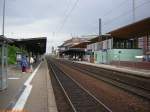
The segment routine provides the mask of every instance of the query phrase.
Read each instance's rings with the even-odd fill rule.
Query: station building
[[[85,55],[85,50],[86,46],[84,45],[83,44],[85,42],[89,39],[87,38],[83,38],[75,37],[73,38],[72,38],[68,40],[65,41],[62,45],[58,47],[59,55],[60,58],[72,59],[75,60],[82,59],[82,56]],[[83,46],[85,47],[78,47],[76,46],[81,46],[78,44],[82,43],[82,45]]]
[[[133,66],[135,63],[136,65],[137,66],[150,69],[150,17],[145,19],[144,19],[140,21],[128,25],[113,31],[109,32],[113,38],[113,48],[117,49],[115,51],[119,53],[120,61],[121,64],[125,66]],[[117,64],[117,62],[118,61],[115,60],[111,61],[111,64]],[[140,56],[141,56],[141,58],[137,57]]]
[[[83,60],[94,63],[112,64],[115,65],[133,67],[137,66],[135,67],[150,69],[150,18],[147,18],[142,20],[128,25],[113,31],[109,32],[105,35],[101,35],[91,39],[88,39],[88,42],[85,42],[72,46],[72,48],[84,49],[84,51],[86,51],[82,57],[83,57]]]

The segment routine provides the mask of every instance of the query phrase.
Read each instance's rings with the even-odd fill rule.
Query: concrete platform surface
[[[13,110],[29,112],[57,112],[57,109],[54,95],[53,90],[51,83],[51,80],[49,74],[47,63],[48,62],[44,61],[39,64],[39,66],[31,73],[27,73],[23,74],[21,71],[21,70],[14,69],[13,70],[11,66],[8,70],[9,72],[8,78],[8,82],[9,86],[8,86],[7,90],[3,91],[0,92],[0,111],[3,110]]]
[[[24,83],[31,74],[32,73],[27,73],[23,74],[21,71],[21,69],[17,68],[14,64],[13,66],[9,66],[7,70],[8,70],[8,88],[6,90],[0,91],[0,110],[6,109],[10,109],[14,104],[17,99],[16,99],[19,95],[22,89],[23,89],[23,85]]]
[[[140,76],[150,78],[150,70],[139,69],[135,68],[126,67],[118,66],[109,65],[103,64],[99,64],[91,63],[83,61],[73,61],[77,63],[85,64],[98,67],[110,70],[121,71],[119,72],[130,73],[131,74]]]
[[[36,75],[32,81],[31,84],[33,87],[29,97],[25,105],[24,110],[27,110],[27,112],[57,112],[57,109],[54,95],[53,90],[51,83],[49,74],[47,64],[45,60],[41,65],[37,73],[36,74]]]

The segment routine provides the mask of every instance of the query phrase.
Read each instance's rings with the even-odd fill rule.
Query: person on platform
[[[23,73],[27,72],[28,64],[26,56],[23,55],[21,61],[21,65],[22,71]]]

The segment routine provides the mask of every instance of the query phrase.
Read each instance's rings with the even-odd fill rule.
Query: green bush
[[[16,54],[17,52],[21,52],[21,49],[17,48],[18,47],[8,45],[8,64],[15,64],[16,62]]]

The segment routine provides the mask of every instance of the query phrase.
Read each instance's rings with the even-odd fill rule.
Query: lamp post
[[[5,0],[3,2],[3,14],[2,27],[2,34],[4,37],[5,29]]]
[[[1,51],[0,59],[1,63],[0,61],[0,78],[1,76],[0,81],[1,84],[0,85],[0,90],[2,90],[6,89],[8,85],[7,80],[7,62],[8,64],[7,59],[7,54],[8,56],[7,51],[7,44],[9,41],[5,38],[4,34],[5,36],[5,0],[3,0],[3,9],[2,24],[2,37],[1,35],[2,41],[0,43],[0,53]]]

